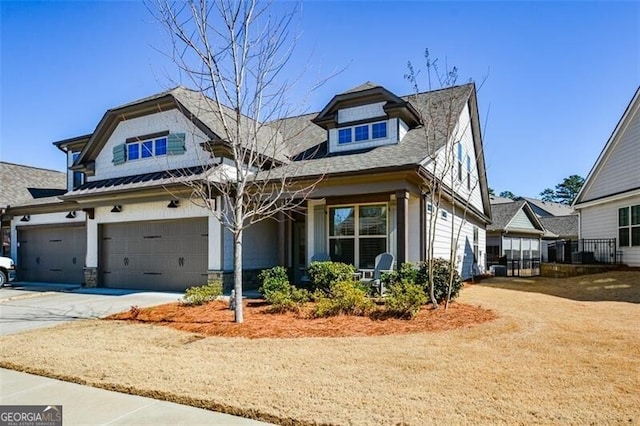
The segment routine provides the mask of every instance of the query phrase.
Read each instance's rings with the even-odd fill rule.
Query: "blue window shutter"
[[[126,144],[122,143],[124,144],[117,145],[113,147],[113,157],[112,164],[117,165],[125,163],[126,159]]]
[[[167,155],[181,155],[186,152],[185,143],[185,133],[172,133],[167,136]]]

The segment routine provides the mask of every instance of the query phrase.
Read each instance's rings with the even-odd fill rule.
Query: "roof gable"
[[[510,203],[497,204],[492,206],[492,218],[493,222],[487,228],[488,231],[519,231],[540,234],[544,233],[544,227],[529,205],[524,199]]]
[[[62,149],[71,141],[82,139],[84,146],[77,160],[71,168],[92,174],[92,163],[120,122],[160,112],[177,109],[184,115],[213,142],[225,143],[227,131],[220,118],[220,114],[228,118],[227,122],[228,130],[232,135],[237,129],[235,125],[236,121],[234,112],[223,104],[218,114],[216,102],[201,93],[180,86],[173,89],[108,110],[103,116],[93,133],[79,138],[70,139],[54,143],[58,147]],[[288,158],[288,153],[277,131],[268,125],[256,122],[249,117],[241,116],[241,133],[258,134],[254,144],[262,154],[281,162],[286,162]]]
[[[333,97],[329,103],[322,109],[314,119],[313,122],[325,129],[337,127],[339,123],[338,116],[338,111],[341,109],[351,108],[371,104],[380,103],[384,104],[383,109],[387,117],[399,117],[412,128],[419,124],[420,119],[418,113],[410,102],[397,96],[383,87],[370,82],[367,82],[363,84]]]
[[[573,205],[577,207],[581,204],[632,191],[640,190],[640,168],[636,167],[640,159],[640,88],[639,86],[634,95],[587,177]]]

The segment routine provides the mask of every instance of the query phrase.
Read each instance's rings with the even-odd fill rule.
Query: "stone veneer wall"
[[[84,281],[83,286],[88,288],[92,288],[97,287],[97,268],[93,267],[85,267],[84,270]]]
[[[222,281],[225,294],[230,292],[233,287],[233,282],[234,276],[233,271],[208,271],[208,282],[210,283],[214,281]],[[243,290],[257,290],[260,286],[258,275],[263,269],[250,269],[243,271]]]
[[[540,275],[544,277],[561,278],[575,277],[576,276],[601,273],[610,271],[620,269],[622,265],[593,265],[571,264],[542,263],[540,269]]]

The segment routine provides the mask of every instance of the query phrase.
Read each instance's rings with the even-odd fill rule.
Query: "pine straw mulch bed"
[[[332,317],[313,319],[309,317],[310,303],[301,314],[289,313],[270,313],[268,304],[260,299],[246,299],[244,303],[244,322],[240,324],[234,323],[234,312],[228,309],[228,304],[220,300],[197,306],[188,306],[178,302],[141,309],[134,306],[128,311],[112,315],[104,319],[157,324],[171,327],[175,329],[211,336],[230,337],[240,337],[253,339],[262,338],[336,337],[395,335],[450,330],[487,322],[497,318],[494,311],[453,301],[445,311],[444,306],[434,310],[430,305],[423,307],[416,317],[410,320],[379,316],[375,319],[370,317],[341,315]]]

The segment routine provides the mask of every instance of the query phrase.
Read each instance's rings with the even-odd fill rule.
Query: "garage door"
[[[113,288],[143,289],[165,291],[183,291],[188,287],[207,283],[208,223],[206,217],[197,219],[106,224],[101,226],[100,266],[101,286]]]
[[[84,282],[84,274],[83,270],[86,253],[86,231],[84,226],[64,226],[58,227],[18,228],[18,266],[19,280],[35,282],[69,283],[80,284]]]

